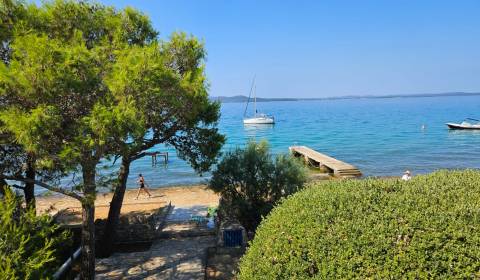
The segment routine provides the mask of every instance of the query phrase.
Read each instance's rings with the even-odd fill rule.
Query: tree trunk
[[[31,182],[25,182],[24,193],[26,205],[28,208],[35,209],[36,206],[35,201],[34,189],[35,183],[34,185],[33,180],[35,180],[36,173],[35,166],[35,160],[34,156],[30,153],[29,152],[27,156],[26,167],[26,178],[32,180]]]
[[[110,205],[108,217],[100,244],[101,244],[100,253],[99,255],[102,257],[106,257],[110,256],[113,252],[113,247],[116,237],[116,232],[119,222],[119,218],[126,188],[127,179],[129,174],[130,164],[130,160],[123,158],[118,176],[118,179]]]
[[[3,196],[5,196],[6,193],[6,189],[8,185],[6,181],[4,179],[0,179],[0,194]]]
[[[80,275],[81,279],[94,279],[95,273],[95,227],[94,223],[95,211],[95,205],[94,205],[96,193],[95,192],[95,167],[88,166],[86,167],[82,165],[83,178],[85,199],[82,203],[82,222],[81,245],[81,252],[82,262]]]

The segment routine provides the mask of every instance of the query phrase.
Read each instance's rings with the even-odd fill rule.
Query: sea
[[[480,118],[480,96],[443,96],[433,97],[367,98],[303,101],[278,101],[257,103],[258,111],[275,116],[276,123],[272,125],[244,125],[242,121],[245,108],[245,103],[222,103],[221,108],[221,116],[218,129],[226,136],[227,141],[223,148],[223,153],[245,145],[250,140],[260,141],[266,139],[269,143],[273,154],[287,154],[291,145],[304,145],[348,163],[357,166],[365,176],[400,176],[406,170],[410,170],[414,175],[427,173],[440,169],[453,169],[480,168],[480,131],[449,130],[445,122],[460,122],[465,118]],[[161,187],[179,185],[190,185],[208,182],[209,174],[196,174],[187,163],[178,158],[173,148],[160,145],[153,150],[167,151],[170,155],[168,164],[158,164],[152,167],[151,158],[145,157],[133,163],[127,186],[135,189],[135,180],[139,173],[143,174],[150,186]]]
[[[256,104],[259,112],[274,115],[276,123],[272,125],[243,125],[243,117],[246,103],[221,103],[221,117],[218,124],[220,132],[226,136],[226,142],[222,150],[223,154],[238,147],[243,147],[251,140],[258,141],[267,140],[274,155],[289,153],[289,146],[304,145],[357,167],[366,176],[401,176],[405,170],[410,170],[414,175],[427,173],[442,169],[480,168],[480,131],[449,130],[445,122],[460,122],[467,117],[480,119],[480,96],[441,96],[431,97],[364,98],[320,100],[262,102]],[[141,172],[152,189],[171,186],[205,184],[210,177],[210,173],[198,174],[184,161],[177,156],[175,149],[161,144],[150,150],[170,153],[168,164],[162,164],[162,158],[158,158],[158,165],[152,165],[151,157],[144,157],[132,163],[126,188],[137,188],[136,180]],[[105,169],[100,169],[102,173],[117,169],[111,162],[103,162]],[[61,184],[69,185],[70,177],[61,181]],[[35,192],[39,194],[45,191],[38,187]]]

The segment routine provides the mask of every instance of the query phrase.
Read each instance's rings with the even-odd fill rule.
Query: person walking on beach
[[[134,199],[138,199],[139,195],[141,191],[142,190],[143,190],[147,193],[150,198],[151,196],[151,195],[148,190],[146,186],[145,180],[142,174],[139,174],[139,176],[137,182],[139,184],[139,188],[137,193],[137,197]]]

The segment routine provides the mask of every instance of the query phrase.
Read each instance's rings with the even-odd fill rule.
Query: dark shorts
[[[140,188],[145,188],[145,186],[142,182],[142,184],[140,184]]]

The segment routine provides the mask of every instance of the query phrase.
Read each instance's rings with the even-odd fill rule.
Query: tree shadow
[[[156,240],[148,252],[122,253],[116,253],[109,258],[98,260],[96,266],[97,279],[200,279],[204,279],[207,252],[207,248],[214,245],[216,239],[211,236],[206,236],[202,237],[183,238],[160,240]]]

